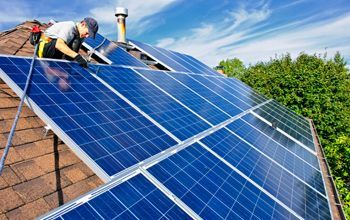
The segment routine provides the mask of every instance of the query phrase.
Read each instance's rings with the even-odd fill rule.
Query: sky
[[[309,54],[326,54],[331,58],[338,50],[350,66],[350,0],[258,0],[126,0],[88,0],[82,1],[62,0],[58,1],[42,0],[31,1],[19,0],[11,0],[2,5],[0,12],[0,31],[7,30],[24,21],[36,19],[42,22],[47,22],[51,19],[62,21],[70,20],[79,21],[88,15],[98,20],[100,27],[99,33],[112,40],[117,38],[116,19],[114,12],[116,6],[129,8],[129,15],[126,21],[127,29],[127,38],[140,41],[191,55],[212,67],[216,66],[222,60],[237,58],[243,61],[247,65],[254,64],[261,61],[268,61],[272,58],[288,53],[294,58],[303,52]]]

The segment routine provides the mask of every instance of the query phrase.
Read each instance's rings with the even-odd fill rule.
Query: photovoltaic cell
[[[87,47],[87,49],[91,50],[96,47],[100,46],[95,50],[100,53],[97,56],[101,55],[104,56],[111,61],[112,61],[112,64],[117,65],[123,65],[137,67],[142,67],[147,68],[149,67],[128,53],[122,48],[113,42],[110,41],[99,34],[96,34],[96,38],[94,39],[90,38],[86,38],[84,42],[83,46]],[[103,59],[103,56],[99,58]]]
[[[169,96],[160,90],[134,71],[130,69],[106,66],[100,69],[97,75],[107,83],[123,95],[134,104],[151,117],[173,134],[181,140],[184,140],[193,136],[209,128],[211,126]]]
[[[264,156],[249,145],[234,135],[224,128],[223,128],[204,138],[200,141],[203,143],[235,167],[268,192],[303,218],[310,219],[331,219],[327,198],[322,195],[277,165],[271,160]]]
[[[318,161],[317,156],[304,148],[275,129],[251,114],[248,114],[241,118],[253,126],[253,127],[266,135],[283,146],[284,146],[292,152],[300,157],[314,167],[319,170],[320,170],[319,164]]]
[[[302,117],[295,114],[291,114],[289,110],[279,105],[275,101],[253,111],[268,121],[272,123],[274,127],[277,127],[285,132],[308,147],[315,152],[315,146],[313,140],[312,132],[310,126],[306,127],[306,119],[300,118]]]
[[[187,74],[183,73],[172,72],[168,74],[168,75],[172,77],[190,88],[198,94],[200,95],[214,104],[222,110],[231,116],[235,116],[242,112],[242,110],[237,107],[227,100],[217,94],[210,89],[204,86],[200,83],[191,77]]]
[[[94,193],[94,197],[89,199],[74,209],[65,211],[64,210],[52,216],[47,216],[47,219],[53,217],[57,219],[114,219],[190,219],[190,217],[143,176],[140,174],[114,187],[104,187]]]
[[[131,166],[176,144],[176,141],[171,138],[142,115],[102,84],[89,73],[75,63],[58,62],[37,60],[31,81],[31,85],[27,94],[39,107],[58,127],[108,175],[111,176],[126,168]],[[23,90],[25,82],[29,67],[29,60],[21,58],[10,58],[0,57],[0,67],[11,80]]]
[[[137,71],[151,81],[181,102],[208,121],[212,124],[216,125],[220,123],[229,119],[230,117],[222,111],[212,104],[194,92],[163,72],[161,71],[145,70],[139,69]]]
[[[316,169],[296,155],[289,151],[284,146],[280,145],[247,123],[240,119],[239,119],[227,125],[227,128],[234,132],[243,139],[252,145],[282,166],[288,170],[296,176],[307,183],[312,187],[325,195],[324,185],[323,184],[322,175],[320,171]]]
[[[164,160],[148,169],[154,176],[179,198],[204,219],[296,219],[296,217],[253,185],[206,150],[196,143]]]

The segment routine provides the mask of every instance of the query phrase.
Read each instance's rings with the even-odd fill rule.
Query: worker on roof
[[[59,22],[54,24],[47,29],[41,36],[39,44],[39,48],[37,52],[38,57],[53,58],[61,59],[64,58],[69,59],[73,59],[79,63],[83,67],[87,68],[87,60],[82,56],[78,52],[80,48],[82,42],[84,38],[90,37],[94,38],[98,30],[98,24],[96,20],[87,16],[86,18],[79,23],[75,23],[72,21]]]

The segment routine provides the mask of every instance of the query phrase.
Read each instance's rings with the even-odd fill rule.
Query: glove
[[[79,65],[85,68],[89,67],[88,66],[87,60],[79,54],[73,59],[79,64]]]

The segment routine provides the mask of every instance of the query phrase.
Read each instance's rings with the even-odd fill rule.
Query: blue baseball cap
[[[86,23],[88,27],[89,34],[89,38],[90,37],[94,39],[95,39],[95,36],[98,30],[98,25],[97,21],[93,18],[89,17],[85,17],[87,18],[84,18],[84,20]]]

